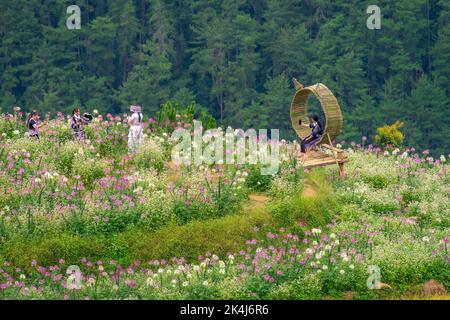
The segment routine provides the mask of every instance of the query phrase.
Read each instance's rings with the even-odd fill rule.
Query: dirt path
[[[179,167],[175,162],[171,161],[169,162],[166,163],[166,164],[169,170],[168,171],[168,179],[169,183],[174,183],[178,180],[179,176]]]
[[[249,195],[249,201],[246,207],[247,210],[251,210],[263,208],[268,201],[269,199],[270,198],[266,196],[261,194],[253,194]]]
[[[315,196],[317,193],[317,192],[314,187],[310,184],[309,183],[305,183],[304,189],[302,195],[302,197],[306,198]]]

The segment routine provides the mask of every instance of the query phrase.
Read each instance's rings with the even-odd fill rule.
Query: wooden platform
[[[324,147],[334,152],[334,156],[326,153],[320,150],[311,150],[309,157],[305,160],[300,157],[298,162],[302,164],[303,168],[308,169],[312,168],[317,167],[332,165],[338,165],[339,167],[340,175],[343,176],[345,175],[344,168],[344,164],[350,161],[345,157],[345,156],[343,151],[326,145],[321,145]]]

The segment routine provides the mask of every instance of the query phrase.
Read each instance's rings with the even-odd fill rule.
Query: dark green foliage
[[[66,25],[67,1],[3,0],[0,4],[0,109],[10,111],[13,104],[20,104],[24,109],[68,113],[75,103],[86,109],[114,113],[124,112],[131,103],[140,103],[147,114],[154,116],[160,105],[168,101],[185,106],[195,101],[218,119],[220,125],[249,128],[280,129],[282,138],[294,138],[289,117],[289,105],[293,94],[292,77],[296,77],[306,85],[323,82],[336,94],[344,113],[345,123],[342,139],[359,141],[362,135],[373,143],[376,128],[399,120],[405,123],[405,145],[431,150],[434,155],[446,154],[449,149],[449,137],[450,57],[450,5],[445,0],[381,0],[376,3],[382,10],[382,30],[366,29],[366,8],[372,2],[355,0],[317,1],[272,0],[206,1],[201,0],[177,1],[162,0],[120,1],[73,1],[82,8],[82,30],[67,30]]]

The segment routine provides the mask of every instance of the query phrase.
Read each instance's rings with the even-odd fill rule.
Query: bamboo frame
[[[294,78],[294,84],[296,89],[296,93],[291,104],[290,114],[292,125],[298,136],[303,140],[311,133],[311,129],[307,126],[298,124],[300,119],[303,125],[309,123],[308,110],[307,102],[310,94],[313,94],[318,99],[325,114],[325,124],[321,138],[316,144],[334,152],[332,157],[323,152],[316,152],[317,156],[307,160],[303,160],[302,164],[305,169],[310,168],[335,164],[339,166],[339,173],[341,177],[345,177],[344,164],[348,162],[343,150],[338,149],[333,146],[333,141],[341,134],[343,125],[343,116],[336,98],[330,90],[325,85],[318,83],[309,87],[305,87]]]
[[[331,141],[335,140],[342,132],[343,122],[343,117],[340,107],[336,98],[330,90],[324,84],[318,83],[309,87],[305,87],[296,80],[294,81],[296,92],[291,104],[290,114],[292,125],[298,136],[303,139],[310,134],[310,128],[299,124],[299,120],[302,120],[302,124],[309,124],[308,112],[308,108],[307,104],[309,95],[312,94],[318,99],[325,114],[325,126],[323,129],[324,132],[321,138],[317,144],[319,145],[325,142],[325,138],[328,136]]]

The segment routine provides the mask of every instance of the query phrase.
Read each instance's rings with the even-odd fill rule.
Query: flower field
[[[344,299],[388,299],[422,294],[421,285],[434,279],[448,290],[450,283],[450,172],[446,154],[437,159],[413,149],[380,149],[370,145],[341,142],[349,160],[346,179],[338,178],[337,165],[305,172],[292,154],[294,143],[281,141],[280,172],[272,176],[261,176],[258,165],[185,167],[171,165],[171,132],[177,127],[192,128],[193,113],[188,109],[182,112],[162,113],[145,123],[145,141],[135,154],[129,155],[127,150],[128,128],[123,116],[99,116],[86,128],[86,141],[73,141],[67,119],[61,114],[51,121],[38,140],[30,140],[26,135],[23,115],[19,113],[0,116],[0,299]],[[253,208],[249,199],[252,193],[268,197],[263,207]],[[373,288],[374,269],[384,287]],[[314,194],[306,197],[303,192],[306,185],[313,187]]]

